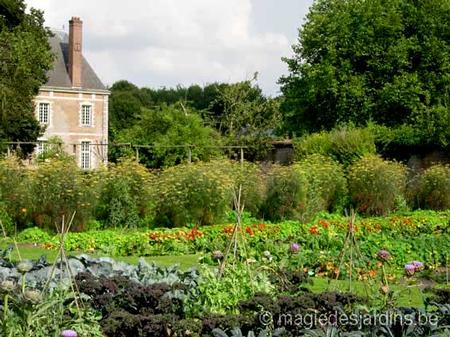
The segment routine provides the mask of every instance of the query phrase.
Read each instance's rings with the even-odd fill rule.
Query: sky
[[[83,53],[98,75],[105,84],[111,86],[116,80],[125,79],[139,86],[158,88],[160,87],[187,86],[197,84],[203,85],[214,82],[233,82],[250,79],[258,71],[258,83],[265,93],[273,96],[279,93],[277,82],[280,76],[287,73],[287,66],[280,59],[292,55],[291,45],[297,40],[298,31],[313,0],[110,0],[25,0],[29,6],[44,10],[46,25],[52,28],[68,30],[68,21],[73,16],[79,16],[83,21]]]

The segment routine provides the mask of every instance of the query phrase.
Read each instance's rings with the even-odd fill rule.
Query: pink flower
[[[297,243],[292,243],[289,247],[289,252],[294,254],[299,252],[300,249],[300,245]]]
[[[377,253],[377,257],[381,260],[385,261],[389,260],[391,256],[389,252],[386,250],[383,249],[381,250]]]
[[[406,264],[404,269],[405,269],[406,274],[410,276],[414,275],[415,271],[416,271],[416,267],[412,264]]]
[[[62,331],[60,336],[63,337],[77,337],[77,332],[73,330],[65,330],[63,331]]]

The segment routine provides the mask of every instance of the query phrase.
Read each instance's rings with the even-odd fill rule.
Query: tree
[[[0,84],[0,141],[18,141],[31,142],[35,141],[43,131],[35,117],[33,100],[42,84],[46,82],[46,74],[52,65],[53,58],[48,40],[50,32],[44,27],[44,20],[41,12],[32,8],[29,14],[25,12],[26,5],[23,0],[0,0],[0,67],[1,71]],[[22,147],[22,151],[26,154],[33,150],[33,146]]]
[[[161,106],[149,109],[143,107],[136,123],[127,128],[120,131],[117,135],[117,142],[130,143],[138,145],[153,145],[153,148],[139,148],[139,154],[140,162],[149,167],[158,168],[172,166],[184,162],[188,160],[188,148],[182,145],[191,145],[191,158],[193,161],[198,160],[206,160],[221,154],[218,149],[211,147],[219,144],[219,135],[212,128],[205,126],[200,116],[194,111],[179,104],[173,105],[162,104]],[[134,155],[134,152],[129,153],[130,149],[122,148],[120,155],[129,154]]]
[[[240,82],[229,85],[223,88],[215,102],[215,106],[222,106],[223,112],[221,115],[215,116],[219,123],[218,129],[225,136],[230,144],[248,146],[249,148],[246,152],[247,159],[254,160],[260,160],[264,158],[271,147],[270,141],[274,138],[276,130],[279,126],[281,119],[279,108],[279,100],[265,97],[259,87],[253,83],[256,81],[256,73],[254,79]]]
[[[281,88],[285,98],[283,109],[285,116],[285,128],[292,133],[300,133],[330,129],[340,123],[352,122],[358,125],[365,125],[368,121],[394,128],[411,124],[421,135],[422,140],[445,145],[450,143],[450,25],[450,1],[443,0],[317,0],[313,5],[305,23],[299,31],[298,43],[293,46],[294,56],[284,59],[289,69],[289,75],[280,79]]]

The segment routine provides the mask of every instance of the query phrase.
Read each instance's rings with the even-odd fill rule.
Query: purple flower
[[[62,331],[60,336],[63,337],[77,337],[77,332],[73,330],[65,330],[63,331]]]
[[[405,268],[405,271],[407,275],[411,276],[415,273],[416,269],[416,267],[412,264],[406,264],[404,270]]]
[[[423,269],[424,268],[424,264],[422,262],[418,261],[413,261],[409,264],[411,264],[415,267],[415,271],[419,271]]]
[[[385,261],[389,260],[391,256],[389,252],[386,250],[383,249],[381,250],[377,253],[377,257],[381,260]]]
[[[299,252],[300,248],[300,245],[297,243],[293,243],[291,244],[290,244],[289,248],[289,252],[294,254]]]

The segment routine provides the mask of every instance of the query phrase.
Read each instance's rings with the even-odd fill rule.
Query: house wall
[[[35,99],[36,115],[37,119],[39,115],[39,103],[44,102],[50,104],[50,121],[43,136],[38,139],[45,141],[54,136],[61,138],[64,143],[64,147],[67,153],[74,155],[80,166],[81,164],[80,155],[81,141],[90,141],[92,145],[91,148],[91,167],[96,169],[102,162],[107,163],[107,147],[103,144],[108,144],[108,92],[95,92],[70,90],[68,91],[48,89],[44,87],[39,92],[38,96]],[[92,105],[92,115],[93,121],[92,126],[81,126],[81,105]]]

